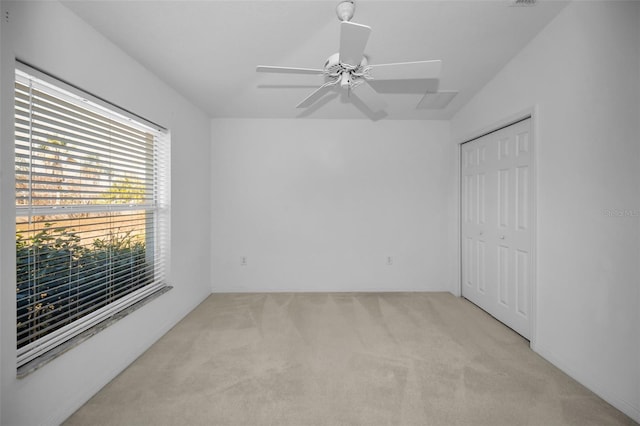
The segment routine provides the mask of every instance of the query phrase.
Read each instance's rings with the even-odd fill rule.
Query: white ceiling
[[[256,64],[321,68],[327,57],[338,50],[340,25],[334,11],[339,0],[305,1],[262,0],[258,1],[176,0],[110,1],[65,1],[65,5],[154,73],[213,117],[272,118],[367,118],[365,113],[336,93],[328,95],[307,110],[295,109],[296,105],[324,81],[322,76],[262,74],[255,73]],[[562,1],[539,1],[534,7],[511,7],[508,0],[438,1],[391,1],[357,0],[353,21],[371,26],[373,30],[365,52],[371,64],[440,59],[444,62],[440,80],[419,84],[413,82],[392,86],[379,84],[375,86],[389,104],[386,117],[390,119],[449,119],[457,111],[544,27],[567,3]],[[447,108],[439,110],[415,109],[426,90],[459,91]]]

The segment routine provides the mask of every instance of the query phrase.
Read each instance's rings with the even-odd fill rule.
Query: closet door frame
[[[526,119],[531,118],[531,126],[530,143],[531,153],[530,176],[532,185],[531,200],[533,207],[531,211],[531,264],[530,303],[531,311],[529,316],[530,346],[535,352],[536,348],[538,308],[537,299],[537,228],[538,174],[538,106],[536,105],[484,126],[455,141],[456,157],[456,185],[457,195],[456,200],[457,224],[456,228],[457,248],[456,270],[457,284],[453,290],[454,295],[462,298],[462,288],[463,284],[462,277],[462,219],[462,181],[461,177],[462,171],[462,145],[466,143]]]

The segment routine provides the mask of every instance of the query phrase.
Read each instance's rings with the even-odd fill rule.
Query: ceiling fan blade
[[[318,89],[313,92],[295,107],[298,108],[304,108],[308,107],[314,103],[322,97],[335,86],[335,82],[328,82],[319,87]]]
[[[417,79],[435,79],[439,77],[442,61],[438,60],[431,60],[429,61],[424,61],[384,64],[374,65],[370,65],[369,73],[374,80],[394,80]]]
[[[305,74],[323,74],[325,70],[319,69],[302,68],[292,67],[265,66],[260,65],[256,67],[256,72],[277,73],[282,73]]]
[[[361,63],[366,45],[371,31],[371,27],[346,21],[342,21],[341,26],[339,61],[353,66],[357,66]]]
[[[374,113],[377,113],[382,111],[386,108],[387,104],[385,100],[365,81],[363,82],[352,89],[350,89],[350,95],[354,96],[364,104],[368,109]]]

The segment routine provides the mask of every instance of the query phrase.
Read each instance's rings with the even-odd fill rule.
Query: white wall
[[[5,19],[5,11],[10,13],[9,23],[2,22],[1,77],[1,131],[0,196],[1,202],[0,251],[2,255],[0,303],[1,416],[0,423],[6,425],[56,424],[62,421],[139,355],[160,336],[210,293],[210,249],[209,228],[210,224],[209,171],[210,119],[57,2],[3,2],[1,19]],[[174,289],[23,379],[16,379],[15,290],[14,217],[12,118],[13,66],[14,56],[110,101],[169,128],[172,134],[172,200],[173,204],[171,277]],[[203,187],[194,184],[197,180]]]
[[[454,250],[453,155],[449,149],[449,123],[441,121],[297,120],[215,119],[212,123],[212,272],[214,292],[331,291],[448,291],[454,279],[452,266]],[[241,266],[239,259],[247,256],[247,266]],[[386,265],[388,255],[393,257],[393,265]]]
[[[453,140],[458,143],[478,130],[520,111],[537,105],[538,191],[537,332],[535,350],[636,420],[640,422],[640,340],[639,336],[640,224],[640,77],[639,33],[640,2],[573,2],[455,116],[451,124]],[[608,217],[607,210],[631,210],[630,217]]]
[[[6,133],[4,129],[4,118],[7,113],[5,108],[6,102],[4,99],[6,98],[4,90],[6,72],[4,70],[3,57],[6,56],[2,54],[4,34],[5,16],[4,8],[0,8],[0,206],[4,204],[1,199],[4,186],[3,157],[2,140],[4,140]],[[4,364],[2,350],[3,322],[1,312],[0,315],[0,424],[2,424],[3,389],[2,380],[3,375],[2,370]],[[7,244],[0,243],[0,289],[3,287],[2,268],[1,259],[5,258],[3,250]],[[0,241],[1,241],[4,218],[4,208],[0,207]],[[0,307],[4,306],[3,290],[0,291]]]
[[[640,411],[640,377],[638,376],[636,388],[637,386],[636,396],[637,394],[636,405],[637,411]],[[637,32],[637,43],[636,43],[638,63],[638,68],[640,71],[640,29]],[[636,310],[639,317],[636,324],[640,324],[640,290],[638,290],[637,295],[638,304]],[[637,333],[637,353],[640,355],[640,326],[636,327]],[[640,11],[636,12],[637,28],[640,28]],[[640,72],[638,71],[636,87],[640,92]],[[637,371],[640,372],[640,356],[637,356]],[[638,135],[640,135],[640,117],[637,117]],[[638,270],[638,274],[640,277],[640,260],[637,265]],[[636,200],[640,200],[640,192],[637,193]],[[638,234],[638,243],[640,246],[640,231]],[[640,423],[639,415],[635,420]],[[637,162],[640,163],[640,154]]]

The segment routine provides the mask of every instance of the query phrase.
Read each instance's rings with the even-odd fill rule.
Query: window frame
[[[49,87],[57,97],[119,122],[150,132],[154,135],[154,155],[151,161],[153,169],[153,182],[150,186],[154,194],[151,204],[145,203],[138,206],[106,204],[99,206],[92,205],[64,208],[47,206],[37,208],[38,214],[54,213],[61,214],[73,213],[110,212],[128,210],[143,211],[147,214],[153,214],[152,223],[146,225],[145,242],[149,242],[148,230],[153,229],[153,244],[149,249],[152,257],[153,279],[152,281],[81,317],[19,348],[16,338],[17,356],[17,372],[19,378],[36,369],[125,316],[172,288],[169,284],[171,207],[170,198],[171,177],[170,156],[170,133],[167,129],[79,88],[20,61],[16,61],[14,80],[25,79],[34,79],[40,88]],[[15,220],[22,216],[34,214],[34,206],[22,207],[15,204]],[[13,143],[14,164],[16,159],[17,140]],[[32,147],[35,142],[31,140],[28,145]],[[14,93],[14,105],[16,101],[16,93]],[[16,310],[19,302],[16,297]]]

